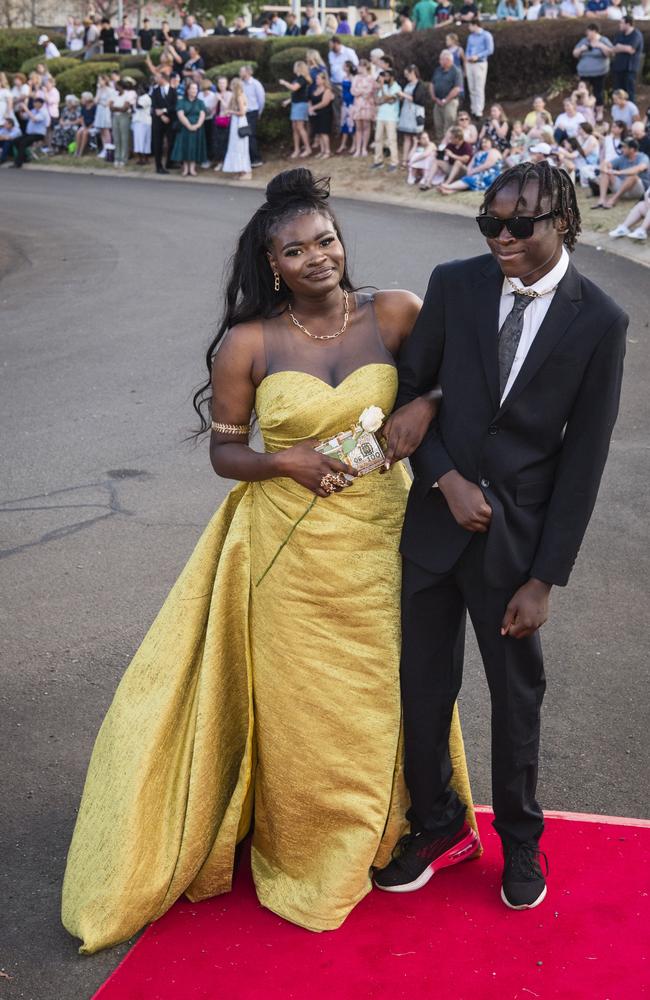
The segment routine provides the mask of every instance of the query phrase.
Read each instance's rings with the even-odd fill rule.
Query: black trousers
[[[247,112],[246,116],[248,124],[251,130],[251,134],[249,137],[249,153],[251,164],[260,163],[260,156],[257,135],[257,129],[259,114],[257,110]]]
[[[466,809],[449,785],[452,769],[448,746],[453,708],[462,685],[465,619],[468,612],[476,634],[490,691],[492,734],[492,791],[496,830],[505,842],[537,841],[543,832],[543,814],[536,800],[541,706],[546,685],[539,634],[521,640],[500,636],[500,626],[507,605],[516,588],[507,591],[492,588],[485,582],[483,568],[486,535],[476,534],[454,567],[446,574],[433,574],[407,560],[403,562],[401,679],[405,742],[405,772],[412,803],[408,816],[413,828],[450,836],[462,826]]]
[[[166,159],[166,167],[169,168],[174,138],[174,128],[172,122],[167,123],[161,122],[158,116],[154,116],[152,122],[152,150],[154,157],[156,169],[161,169],[163,166],[163,155],[166,143],[167,146]]]
[[[606,73],[605,75],[590,77],[580,77],[580,80],[586,83],[592,87],[592,91],[596,101],[596,107],[602,107],[604,104],[604,89],[606,77]]]
[[[14,161],[15,167],[22,167],[25,161],[27,148],[33,144],[44,141],[45,136],[38,134],[25,134],[14,141],[16,152]]]
[[[629,100],[635,102],[636,72],[625,71],[612,71],[612,90],[623,89],[628,93]],[[612,117],[615,118],[614,112]]]

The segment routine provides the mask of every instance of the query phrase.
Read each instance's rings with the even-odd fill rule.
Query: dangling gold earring
[[[274,272],[274,289],[276,293],[280,291],[280,277],[278,272]]]

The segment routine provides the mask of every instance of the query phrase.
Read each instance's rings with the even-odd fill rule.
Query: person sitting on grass
[[[80,111],[79,99],[73,94],[68,94],[65,98],[64,105],[58,123],[53,129],[52,138],[52,145],[56,153],[62,153],[67,152],[70,145],[75,141],[77,133],[83,122]]]
[[[634,121],[639,121],[641,116],[637,105],[630,100],[627,91],[621,89],[613,90],[612,97],[612,105],[610,113],[612,120],[618,120],[623,121],[628,129],[631,127]]]
[[[12,116],[6,116],[0,128],[0,164],[4,164],[10,157],[14,149],[14,143],[21,137],[22,133],[20,128],[16,123]]]
[[[614,229],[609,232],[610,237],[617,238],[625,236],[638,241],[644,241],[648,238],[648,234],[650,230],[650,187],[648,187],[643,197],[631,210],[623,222]]]
[[[623,154],[612,161],[602,163],[599,181],[599,200],[591,209],[611,209],[622,198],[642,198],[650,184],[650,158],[639,151],[638,142],[632,138],[626,138],[623,143]]]
[[[408,161],[407,185],[412,185],[416,184],[418,180],[423,181],[425,177],[429,175],[435,164],[437,152],[437,148],[430,138],[428,132],[422,132],[412,149]]]
[[[454,125],[445,136],[446,144],[443,151],[438,151],[436,159],[429,174],[424,179],[420,186],[420,190],[426,190],[444,183],[450,184],[465,174],[473,154],[473,150],[470,144],[465,141],[462,128]]]
[[[486,135],[480,141],[480,149],[472,158],[468,166],[466,175],[461,179],[441,184],[437,189],[441,193],[447,195],[466,190],[479,191],[487,190],[502,170],[503,164],[502,156],[498,149],[495,149],[491,138]]]
[[[546,108],[546,104],[544,98],[540,96],[536,96],[533,101],[533,107],[525,116],[523,124],[524,131],[530,139],[541,140],[542,132],[553,125],[553,120],[551,114]]]
[[[83,123],[78,129],[75,138],[75,157],[81,157],[87,146],[92,145],[91,140],[94,142],[94,149],[98,148],[96,140],[97,130],[94,126],[94,122],[96,110],[93,94],[88,91],[84,91],[81,96],[81,100],[80,115]]]
[[[523,122],[518,119],[513,122],[509,142],[509,149],[505,159],[506,166],[514,166],[524,161],[526,154],[528,144],[526,135],[523,128]]]

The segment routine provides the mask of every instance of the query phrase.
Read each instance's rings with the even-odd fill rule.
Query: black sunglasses
[[[535,222],[555,217],[558,212],[552,211],[535,217],[520,216],[507,219],[502,219],[486,215],[476,216],[476,221],[483,236],[494,239],[498,237],[504,226],[515,239],[528,239],[533,235]]]

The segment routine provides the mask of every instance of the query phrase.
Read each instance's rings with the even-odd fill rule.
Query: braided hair
[[[498,193],[507,186],[517,185],[519,194],[517,202],[518,208],[525,187],[528,182],[534,180],[538,183],[538,195],[535,213],[540,214],[542,202],[546,197],[550,202],[550,210],[557,217],[565,221],[567,228],[564,238],[564,244],[569,252],[574,251],[581,228],[581,218],[574,185],[566,171],[544,160],[538,163],[520,163],[502,172],[487,190],[479,210],[481,215],[486,214],[490,205]]]
[[[272,240],[279,228],[299,215],[317,213],[325,215],[331,222],[339,240],[344,244],[337,220],[327,202],[329,195],[329,178],[315,179],[311,171],[304,167],[281,172],[270,181],[266,189],[266,200],[254,214],[241,233],[234,253],[228,266],[224,308],[217,332],[206,353],[208,377],[193,396],[193,405],[200,421],[199,435],[208,430],[211,398],[211,375],[214,356],[225,333],[236,325],[257,319],[277,316],[287,309],[290,291],[281,279],[279,292],[274,290],[274,278],[267,256],[272,247]],[[354,291],[348,272],[346,262],[340,284],[345,291]]]

